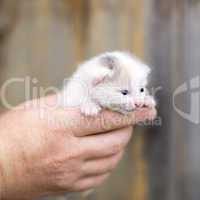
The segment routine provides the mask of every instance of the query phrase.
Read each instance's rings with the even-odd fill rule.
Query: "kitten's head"
[[[94,86],[91,92],[92,98],[96,101],[103,107],[118,111],[125,112],[133,111],[136,106],[136,99],[144,99],[148,93],[146,87],[148,80],[148,76],[150,72],[150,68],[134,57],[131,54],[122,52],[112,52],[110,53],[106,53],[99,56],[95,58],[97,64],[98,69],[105,69],[108,73],[99,73],[99,75],[94,81]]]

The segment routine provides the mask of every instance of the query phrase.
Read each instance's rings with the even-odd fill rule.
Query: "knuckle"
[[[89,190],[93,188],[93,184],[91,180],[90,181],[86,181],[78,182],[75,184],[73,188],[74,192],[83,192]]]
[[[70,149],[64,153],[66,155],[66,159],[70,161],[73,160],[77,160],[81,159],[82,155],[82,151],[81,151],[80,147],[74,146],[76,147],[74,147]]]
[[[108,176],[109,175],[107,172],[106,174],[92,178],[88,180],[82,181],[81,183],[75,184],[74,189],[74,191],[78,192],[82,192],[87,191],[91,189],[95,189],[93,188],[97,187],[103,183]]]
[[[80,159],[80,157],[81,157],[79,152],[77,151],[79,150],[71,152],[66,155],[66,161],[74,163],[73,162]]]
[[[61,178],[63,179],[56,179],[55,188],[60,191],[68,190],[70,187],[70,183],[68,183],[65,179]]]
[[[124,129],[124,134],[122,140],[123,144],[126,145],[129,141],[131,137],[132,133],[132,129],[126,129],[125,131]]]
[[[66,159],[66,161],[81,160],[82,156],[82,152],[79,146],[75,145],[74,147],[69,148],[64,152],[63,153]]]
[[[81,184],[79,185],[75,185],[73,191],[76,192],[83,192],[87,190],[93,188],[91,187],[83,185],[85,184]]]
[[[115,158],[111,164],[111,168],[112,170],[115,169],[115,168],[119,161],[118,158]]]
[[[54,177],[55,188],[57,188],[61,191],[66,191],[64,190],[73,191],[73,188],[75,184],[79,178],[79,177],[78,173],[74,172],[68,173],[68,172],[64,174],[60,174],[59,176]]]
[[[115,168],[117,163],[115,162],[117,161],[113,162],[109,165],[108,170],[108,172],[112,172]]]
[[[116,167],[121,157],[121,153],[118,153],[117,156],[116,155],[110,163],[109,168],[110,171],[113,171]]]
[[[104,174],[106,175],[103,175],[97,178],[96,179],[93,185],[94,187],[98,187],[100,185],[108,178],[109,174]]]
[[[111,153],[114,154],[116,154],[120,152],[123,147],[122,143],[119,142],[119,143],[114,144],[111,149]]]
[[[68,189],[71,185],[73,185],[80,176],[80,171],[81,162],[77,161],[73,159],[73,155],[70,159],[72,160],[69,160],[69,157],[65,155],[66,156],[63,156],[55,158],[50,162],[49,163],[47,167],[48,169],[46,172],[54,186],[60,191]]]

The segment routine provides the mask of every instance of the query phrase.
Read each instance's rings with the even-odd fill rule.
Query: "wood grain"
[[[146,60],[153,67],[152,74],[152,85],[163,88],[155,95],[158,102],[159,116],[163,125],[145,129],[141,127],[135,129],[133,138],[123,159],[118,168],[109,180],[87,199],[98,200],[180,200],[199,200],[200,196],[199,188],[200,182],[199,168],[200,162],[199,133],[200,127],[184,119],[175,112],[172,102],[172,96],[177,87],[183,83],[200,74],[200,22],[200,0],[194,0],[122,0],[36,0],[32,1],[26,0],[0,0],[0,84],[2,85],[7,79],[15,77],[28,77],[37,79],[35,86],[46,88],[50,86],[60,88],[64,78],[69,77],[76,67],[78,63],[101,52],[113,50],[125,50],[133,52],[142,59]],[[23,85],[18,84],[10,87],[6,96],[11,104],[16,105],[26,100]],[[190,92],[177,98],[177,104],[183,111],[190,112]],[[55,199],[61,200],[65,197],[48,197],[47,200]],[[77,196],[71,199],[83,199]],[[1,109],[5,110],[1,101]]]

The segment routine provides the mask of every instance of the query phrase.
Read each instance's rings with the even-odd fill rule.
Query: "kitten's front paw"
[[[81,105],[81,113],[87,116],[95,116],[101,111],[101,107],[98,105],[92,102],[87,102],[89,103],[85,103]]]

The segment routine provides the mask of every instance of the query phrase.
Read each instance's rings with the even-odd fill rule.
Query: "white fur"
[[[65,84],[61,97],[61,105],[65,107],[76,107],[80,108],[81,112],[86,115],[96,115],[103,109],[101,108],[106,108],[123,113],[126,113],[132,111],[138,107],[147,106],[153,107],[156,104],[154,98],[149,95],[146,91],[142,93],[140,92],[140,88],[145,88],[148,82],[148,76],[150,72],[150,68],[132,55],[128,53],[124,52],[119,52],[109,52],[102,54],[87,61],[80,65],[70,80]],[[127,89],[131,92],[127,96],[122,95],[121,90],[125,90],[123,89]],[[110,60],[106,58],[111,58]],[[103,62],[105,58],[105,63]],[[109,66],[109,61],[111,63]]]

